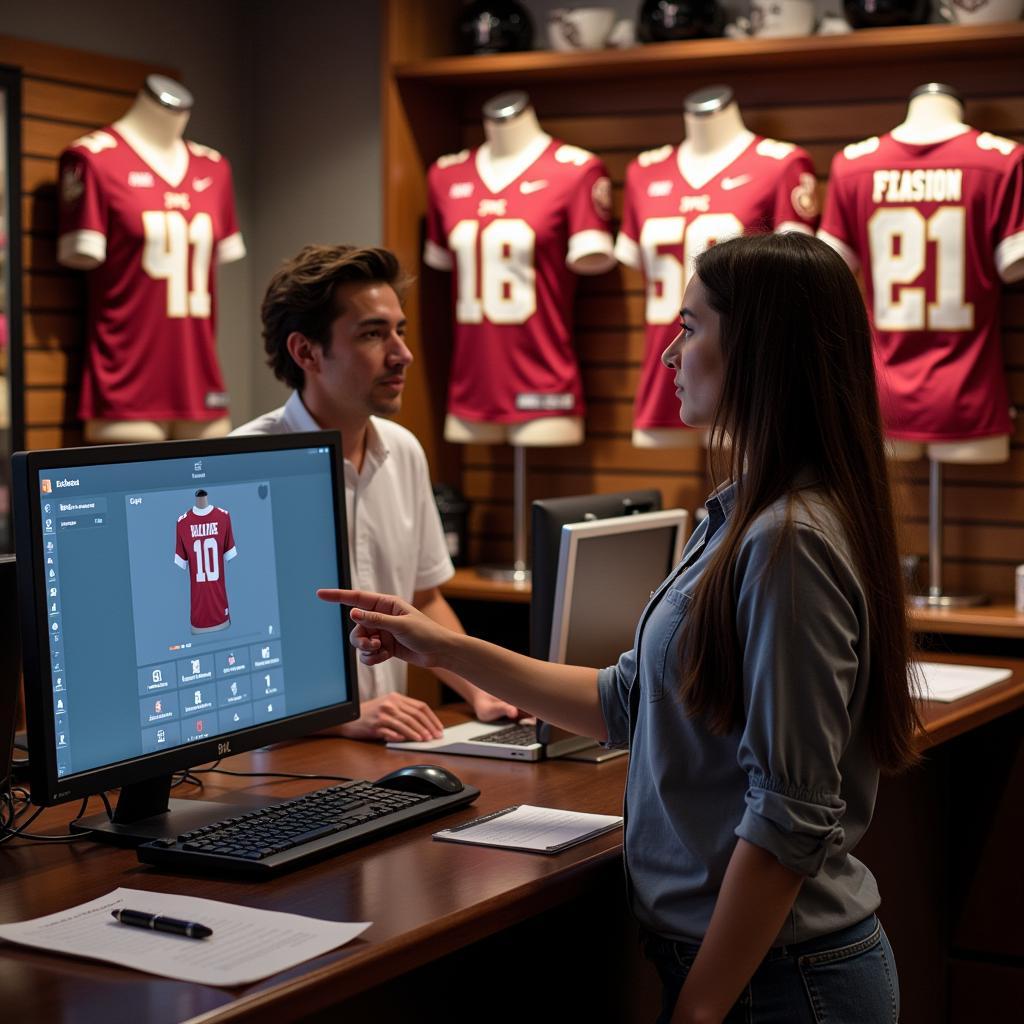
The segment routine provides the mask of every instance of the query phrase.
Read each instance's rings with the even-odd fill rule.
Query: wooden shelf
[[[911,626],[915,632],[1006,638],[1024,640],[1024,614],[1016,612],[1013,605],[1006,603],[963,609],[910,609]],[[440,588],[447,598],[504,603],[529,603],[532,590],[530,583],[509,583],[486,579],[478,575],[475,566],[456,569],[454,577]]]
[[[723,38],[652,44],[621,49],[563,53],[551,51],[445,57],[395,63],[393,75],[402,83],[464,85],[510,83],[525,84],[571,78],[591,79],[663,75],[777,66],[781,68],[867,64],[882,66],[895,61],[953,59],[1024,53],[1024,21],[978,26],[930,25],[858,30],[845,35],[733,40]]]
[[[1011,603],[958,609],[927,609],[911,608],[910,616],[913,629],[918,632],[1006,638],[1024,640],[1024,614],[1018,613]]]
[[[440,588],[446,598],[455,599],[511,603],[529,603],[532,591],[530,583],[505,582],[486,579],[478,575],[475,567],[464,567],[455,569],[455,575]]]

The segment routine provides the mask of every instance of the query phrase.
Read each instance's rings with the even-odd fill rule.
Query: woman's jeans
[[[773,947],[762,962],[725,1019],[725,1024],[895,1024],[899,1017],[899,982],[890,944],[875,914],[857,924],[822,937],[787,946]],[[657,968],[663,984],[662,1008],[656,1024],[669,1024],[679,993],[700,946],[678,942],[647,933],[643,940],[644,952]]]

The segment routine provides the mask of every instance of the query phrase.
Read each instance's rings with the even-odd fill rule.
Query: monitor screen
[[[562,528],[567,524],[648,512],[661,509],[662,497],[659,490],[650,489],[606,494],[594,494],[536,500],[532,504],[531,534],[532,542],[530,625],[530,656],[547,661],[550,647],[551,627]]]
[[[347,586],[348,572],[338,434],[326,433],[39,452],[16,456],[18,569],[22,601],[28,723],[34,802],[51,803],[150,778],[357,717],[358,701],[344,612],[315,598],[317,586]]]
[[[614,664],[622,653],[632,648],[639,617],[652,594],[680,560],[687,530],[688,514],[680,508],[641,515],[566,525],[562,532],[549,661],[599,668]]]

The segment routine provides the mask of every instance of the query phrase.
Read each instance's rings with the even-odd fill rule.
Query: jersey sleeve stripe
[[[217,263],[224,264],[237,261],[245,257],[247,250],[241,233],[237,231],[219,242],[217,246]]]
[[[58,243],[58,262],[73,265],[76,258],[84,256],[101,263],[106,259],[107,240],[105,235],[98,231],[85,229],[68,232],[60,236]]]
[[[451,252],[443,248],[431,239],[426,239],[423,252],[423,260],[431,268],[442,271],[449,271],[453,269],[454,261]]]
[[[614,254],[620,263],[637,270],[641,269],[642,263],[640,247],[634,240],[620,231],[615,242]]]
[[[180,557],[179,555],[175,554],[174,559],[175,564],[180,568],[187,570],[188,568],[188,562]]]
[[[229,551],[225,552],[223,557],[225,562],[232,559],[238,554],[236,547],[232,547]]]
[[[995,263],[1001,278],[1008,283],[1012,283],[1024,277],[1024,266],[1018,267],[1016,272],[1010,277],[1006,277],[1006,272],[1015,264],[1024,259],[1024,230],[1006,237],[998,244],[995,250]]]
[[[798,232],[814,236],[814,229],[809,225],[799,221],[784,221],[776,226],[775,233],[792,232]]]
[[[859,258],[851,247],[838,238],[823,230],[819,230],[818,237],[838,252],[851,269],[856,271],[860,264]]]
[[[568,241],[566,263],[569,268],[577,272],[595,273],[602,273],[614,264],[614,245],[612,235],[608,232],[597,229],[586,229],[571,236]],[[583,271],[575,265],[581,260],[592,255],[601,255],[607,257],[607,266],[602,266],[598,269]]]

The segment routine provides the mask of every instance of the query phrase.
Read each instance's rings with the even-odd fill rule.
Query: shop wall
[[[253,93],[257,110],[251,140],[256,199],[251,225],[252,344],[260,352],[258,307],[267,282],[278,264],[309,242],[379,244],[381,240],[380,120],[380,15],[377,3],[339,3],[334,0],[308,0],[287,6],[278,0],[267,0],[250,6],[254,63]],[[254,414],[279,405],[287,392],[263,365],[261,353],[251,360]]]

